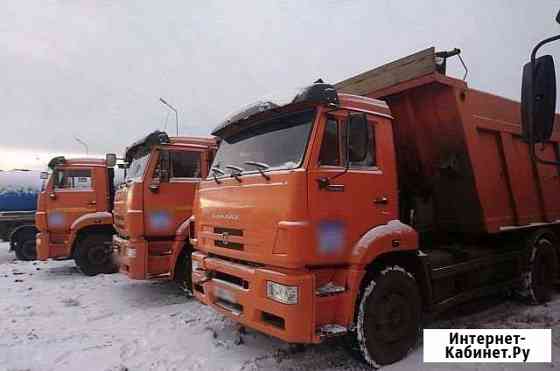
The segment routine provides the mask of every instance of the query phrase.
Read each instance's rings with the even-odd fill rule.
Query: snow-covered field
[[[164,370],[322,370],[363,369],[365,365],[353,359],[337,342],[307,347],[302,351],[295,351],[285,343],[250,330],[240,335],[235,324],[185,296],[170,283],[133,281],[119,274],[87,277],[78,272],[72,261],[16,262],[5,243],[0,244],[0,371],[49,370],[111,371]],[[545,306],[530,306],[503,299],[492,299],[462,307],[461,314],[454,312],[426,325],[431,328],[553,328],[553,363],[523,368],[549,370],[560,367],[560,295],[556,295],[554,300]],[[449,365],[423,364],[421,345],[405,359],[382,370],[436,369],[441,370],[450,369]],[[453,365],[453,369],[504,370],[511,366],[497,365]]]

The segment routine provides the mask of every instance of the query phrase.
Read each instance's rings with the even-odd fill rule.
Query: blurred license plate
[[[214,290],[214,295],[218,298],[231,303],[237,303],[233,294],[233,293],[228,290],[221,287],[215,287]]]

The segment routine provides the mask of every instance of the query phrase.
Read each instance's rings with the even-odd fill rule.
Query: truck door
[[[111,168],[101,167],[93,168],[93,172],[95,181],[96,205],[96,211],[109,211],[112,204],[111,193],[111,189],[113,178],[109,173],[109,172],[114,170]]]
[[[48,229],[53,238],[52,242],[57,243],[64,242],[55,240],[57,235],[61,238],[68,233],[73,222],[83,214],[97,211],[97,197],[95,189],[97,183],[91,168],[69,167],[54,169],[52,187],[48,192],[47,203],[47,221]]]
[[[163,151],[160,151],[160,163],[153,174],[155,178],[159,177],[159,169],[162,161],[168,161],[169,180],[160,182],[158,191],[150,190],[150,180],[146,181],[147,188],[145,192],[144,207],[144,223],[147,237],[173,237],[178,226],[192,215],[192,208],[196,189],[201,179],[202,152],[193,150],[168,150],[168,156],[162,156]]]
[[[343,256],[350,254],[354,245],[368,230],[397,218],[398,205],[392,134],[389,121],[361,114],[363,125],[362,135],[356,135],[355,130],[349,139],[350,147],[356,146],[358,141],[365,150],[363,158],[352,160],[347,170],[346,146],[347,122],[357,114],[328,115],[321,124],[319,150],[311,158],[308,186],[309,205],[311,224],[315,238],[314,253],[317,260],[326,263],[330,261],[335,262]],[[328,185],[321,185],[324,179],[329,179]]]

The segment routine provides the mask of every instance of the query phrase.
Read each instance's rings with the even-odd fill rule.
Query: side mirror
[[[159,163],[159,178],[161,182],[165,182],[169,181],[170,175],[170,155],[168,151],[163,150],[160,152]]]
[[[106,156],[106,166],[109,167],[113,167],[116,165],[117,159],[117,158],[116,154],[112,153],[107,153]]]
[[[41,172],[40,174],[40,178],[41,180],[45,180],[48,179],[49,174],[47,173],[49,172]]]
[[[560,10],[557,14],[556,18],[556,22],[560,24]]]
[[[368,153],[368,126],[366,114],[351,114],[348,119],[346,140],[347,156],[347,163],[364,161]]]
[[[550,139],[553,130],[556,106],[556,79],[554,61],[551,55],[546,55],[536,59],[534,65],[531,61],[525,65],[523,71],[521,111],[522,119],[522,135],[525,142],[532,143],[544,143]]]

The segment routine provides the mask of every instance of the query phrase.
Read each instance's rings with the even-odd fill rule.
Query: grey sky
[[[83,149],[73,138],[74,134],[87,142],[92,153],[121,152],[126,145],[155,128],[162,128],[167,111],[157,100],[161,95],[180,110],[181,134],[204,135],[229,113],[268,94],[293,90],[320,78],[334,82],[432,45],[439,49],[461,48],[470,71],[468,82],[471,87],[519,99],[521,67],[536,41],[560,31],[553,19],[560,3],[551,0],[525,1],[488,0],[480,1],[235,1],[219,0],[199,2],[179,0],[157,1],[147,0],[121,1],[89,0],[3,0],[0,15],[0,69],[3,77],[0,92],[0,151],[56,152],[77,153]],[[462,72],[454,62],[450,73],[460,76]],[[169,115],[168,128],[174,130],[174,115]],[[560,47],[553,47],[552,54],[560,58]],[[15,155],[13,166],[20,166]]]

